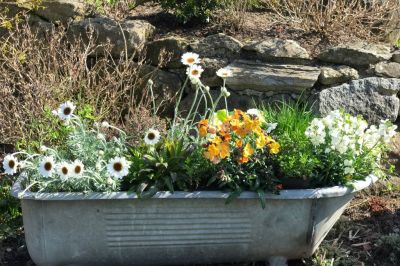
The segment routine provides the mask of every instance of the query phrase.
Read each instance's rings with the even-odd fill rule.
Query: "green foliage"
[[[11,196],[10,191],[12,185],[14,181],[14,179],[3,176],[0,173],[0,240],[1,240],[13,234],[16,228],[21,225],[21,212],[19,202],[19,200]]]
[[[204,166],[206,162],[199,153],[194,150],[192,146],[187,144],[188,142],[183,139],[166,139],[153,146],[148,145],[137,147],[130,147],[130,160],[132,163],[130,173],[122,187],[134,191],[141,197],[151,197],[158,191],[163,191],[167,190],[173,193],[175,189],[186,191],[194,189],[203,170],[208,168]]]
[[[380,261],[381,265],[397,265],[400,260],[400,235],[398,234],[388,234],[390,235],[381,236],[379,240],[377,241],[376,245],[377,247],[374,252],[376,257],[383,259]]]
[[[319,161],[315,154],[311,143],[304,133],[309,124],[314,117],[310,109],[307,105],[302,105],[298,102],[294,103],[281,102],[278,106],[263,106],[263,114],[267,122],[272,123],[277,123],[277,127],[272,133],[280,143],[282,148],[280,153],[277,156],[278,171],[279,175],[289,178],[302,179],[309,179],[313,174],[315,167],[318,165]]]
[[[399,48],[400,48],[400,39],[398,39],[395,44],[396,47]]]
[[[163,9],[170,11],[175,15],[180,22],[185,23],[189,22],[190,20],[197,19],[202,20],[200,21],[205,22],[207,18],[211,16],[212,12],[219,7],[221,7],[223,1],[219,0],[158,0],[158,1]]]
[[[42,145],[52,146],[56,146],[61,149],[65,149],[66,140],[71,131],[71,127],[69,127],[64,123],[56,116],[52,113],[52,109],[50,107],[46,106],[43,111],[42,115],[34,118],[30,123],[31,125],[31,132],[28,132],[18,141],[16,146],[17,150],[25,150],[29,152],[38,152]],[[77,109],[77,115],[87,121],[93,121],[97,118],[93,114],[93,108],[89,105],[83,105],[82,107]]]

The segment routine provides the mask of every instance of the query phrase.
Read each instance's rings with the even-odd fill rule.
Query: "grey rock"
[[[234,38],[221,33],[217,34],[211,35],[199,41],[200,42],[192,43],[191,46],[192,50],[197,53],[202,57],[219,58],[229,58],[227,59],[237,58],[239,55],[242,47],[242,43]]]
[[[115,21],[107,18],[99,18],[86,19],[82,21],[72,24],[68,31],[67,35],[70,40],[81,38],[87,43],[92,32],[93,33],[94,39],[96,45],[104,45],[109,43],[112,47],[111,54],[114,57],[120,57],[121,55],[125,56],[125,47],[129,57],[141,51],[145,43],[153,36],[155,28],[152,25],[145,21],[139,20],[125,20],[119,24]],[[104,53],[104,47],[99,46],[96,52],[100,53]],[[126,47],[125,44],[125,39],[126,41]]]
[[[267,62],[292,63],[301,63],[309,60],[310,56],[306,49],[302,48],[296,41],[290,40],[274,39],[271,39],[252,43],[243,47],[244,56],[251,59],[256,59],[261,60]]]
[[[319,77],[319,82],[324,85],[330,85],[339,83],[343,83],[349,81],[349,80],[358,79],[359,77],[358,71],[356,69],[346,66],[335,66],[333,67],[322,67],[321,69],[321,73]]]
[[[333,63],[342,64],[352,66],[366,66],[370,64],[375,64],[382,61],[388,60],[391,58],[390,47],[384,44],[372,44],[357,42],[358,43],[347,44],[343,44],[329,49],[319,54],[318,58],[322,61]]]
[[[228,61],[227,59],[213,58],[202,58],[201,60],[201,64],[204,69],[201,79],[204,85],[211,87],[215,87],[222,86],[223,84],[222,79],[216,75],[216,71],[228,65]]]
[[[146,55],[146,60],[151,64],[157,66],[162,65],[168,68],[175,68],[184,67],[180,61],[182,54],[187,51],[188,45],[189,45],[186,39],[179,37],[167,37],[147,43],[145,47]]]
[[[316,112],[322,115],[327,115],[330,111],[343,108],[348,112],[354,115],[361,115],[371,123],[376,123],[383,119],[388,119],[392,121],[395,121],[398,115],[400,102],[396,95],[400,90],[400,79],[389,79],[372,77],[370,78],[354,80],[347,84],[344,84],[323,90],[316,95],[314,106]]]
[[[42,7],[32,11],[33,13],[41,17],[50,22],[55,23],[60,23],[65,24],[71,20],[78,18],[83,18],[86,13],[86,6],[85,1],[81,0],[43,0],[40,5]]]
[[[394,52],[392,57],[392,61],[399,63],[400,63],[400,50],[399,50],[395,52]]]
[[[283,64],[261,63],[251,61],[239,60],[227,66],[233,71],[233,77],[227,78],[227,86],[232,89],[237,90],[251,89],[253,90],[264,91],[293,92],[300,93],[305,90],[312,88],[318,79],[320,71],[317,67],[294,65]]]
[[[174,104],[171,100],[175,96],[182,86],[181,80],[177,74],[168,72],[149,65],[144,65],[140,67],[139,72],[140,82],[138,86],[143,90],[147,85],[148,80],[151,79],[153,82],[153,92],[155,100],[157,105],[163,104],[164,114],[171,114]]]
[[[377,64],[376,64],[374,69],[377,76],[389,77],[394,78],[400,78],[400,63],[392,62],[381,62]]]

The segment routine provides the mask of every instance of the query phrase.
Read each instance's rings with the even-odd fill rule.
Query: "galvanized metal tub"
[[[206,191],[192,192],[160,192],[150,199],[138,199],[135,194],[122,192],[108,193],[38,193],[26,192],[22,194],[20,183],[14,184],[12,194],[22,200],[23,217],[27,247],[34,262],[39,265],[172,265],[256,261],[269,260],[271,265],[285,265],[285,260],[310,256],[316,249],[343,212],[355,193],[375,182],[377,178],[371,175],[364,181],[355,182],[353,188],[339,186],[319,189],[281,190],[280,195],[266,194],[267,203],[265,209],[261,208],[257,194],[250,192],[245,192],[237,199],[226,205],[227,193]]]

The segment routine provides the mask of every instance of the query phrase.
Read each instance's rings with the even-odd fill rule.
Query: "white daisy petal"
[[[51,156],[45,156],[41,161],[39,165],[39,170],[40,174],[44,177],[51,177],[54,171],[55,165],[54,158]]]
[[[189,67],[188,66],[186,73],[189,77],[191,79],[197,80],[200,79],[201,75],[204,70],[201,66],[197,65],[193,65]]]
[[[66,162],[61,162],[63,163],[58,164],[57,169],[58,174],[63,182],[64,182],[69,179],[72,175],[73,171],[72,166]]]
[[[83,163],[79,160],[75,160],[72,165],[72,176],[76,177],[80,177],[82,176],[84,171],[84,167]]]
[[[154,129],[149,129],[146,133],[144,139],[145,143],[148,145],[154,145],[158,143],[161,137],[159,131]]]
[[[17,169],[19,164],[18,160],[12,155],[8,155],[4,157],[3,164],[4,172],[9,175],[14,175],[16,172],[17,174]]]
[[[195,53],[190,52],[186,52],[188,53],[183,54],[181,60],[181,61],[184,65],[191,66],[195,64],[199,64],[200,62],[199,55]]]
[[[130,162],[129,162],[123,157],[113,157],[109,162],[107,166],[108,174],[109,172],[110,176],[120,179],[121,179],[129,174],[129,170]]]
[[[231,69],[227,68],[223,68],[219,69],[216,73],[216,75],[224,79],[229,78],[227,77],[232,77],[233,75],[233,73]]]
[[[57,114],[61,120],[68,120],[72,118],[73,114],[74,111],[76,107],[72,102],[68,101],[62,104],[61,104],[57,111]]]

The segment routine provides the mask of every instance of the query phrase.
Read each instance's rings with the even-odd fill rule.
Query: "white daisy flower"
[[[79,160],[75,160],[72,165],[72,175],[75,177],[81,177],[84,171],[84,167],[83,163]]]
[[[185,53],[184,53],[181,58],[181,61],[184,65],[191,66],[195,64],[199,64],[200,62],[199,55],[195,53],[189,52]]]
[[[68,101],[62,104],[61,104],[57,111],[57,113],[60,119],[63,120],[67,120],[71,119],[74,111],[76,107],[72,102]]]
[[[109,172],[110,176],[120,179],[121,179],[127,175],[128,175],[129,171],[130,162],[129,162],[123,157],[114,157],[114,158],[110,160],[107,166],[108,174]]]
[[[200,79],[201,75],[204,70],[201,66],[197,65],[192,65],[191,67],[187,68],[186,74],[192,79]]]
[[[232,77],[233,75],[233,73],[231,69],[227,68],[223,68],[219,69],[216,73],[216,75],[224,79],[229,78],[227,77]]]
[[[17,168],[19,164],[17,158],[16,158],[12,155],[8,155],[4,157],[3,164],[4,172],[9,175],[14,175],[16,172],[17,174]]]
[[[54,171],[55,165],[54,158],[51,156],[47,156],[43,158],[39,165],[39,170],[40,174],[44,177],[51,177]]]
[[[63,163],[58,164],[57,171],[62,181],[66,181],[68,178],[72,176],[73,169],[72,169],[71,165],[65,162],[61,162]]]
[[[154,145],[158,143],[161,137],[159,131],[154,129],[149,129],[146,133],[144,139],[145,143],[148,145]]]

